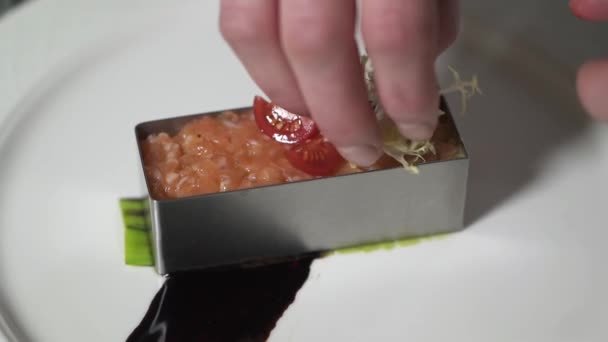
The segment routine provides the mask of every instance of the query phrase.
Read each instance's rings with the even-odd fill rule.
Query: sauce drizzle
[[[308,278],[311,264],[316,256],[309,256],[296,261],[249,268],[241,268],[219,269],[179,273],[167,276],[165,282],[154,298],[141,322],[129,336],[126,342],[187,342],[191,341],[204,342],[262,342],[267,340],[276,323],[294,300],[298,291]]]

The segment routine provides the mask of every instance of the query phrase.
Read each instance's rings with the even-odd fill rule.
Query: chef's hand
[[[333,142],[345,158],[362,166],[369,166],[381,156],[381,143],[374,115],[368,102],[354,34],[357,8],[355,0],[221,0],[220,28],[223,35],[259,87],[277,104],[295,113],[312,115],[324,135]],[[434,63],[439,54],[455,41],[458,30],[458,0],[362,0],[360,9],[362,16],[362,31],[367,52],[374,64],[376,80],[382,104],[406,137],[418,140],[430,138],[437,124],[438,102],[438,86],[434,69]]]
[[[580,68],[578,73],[577,84],[578,93],[582,103],[585,108],[590,114],[599,119],[608,120],[608,60],[596,60],[588,62]],[[608,0],[570,0],[570,6],[574,14],[582,19],[592,21],[608,21]]]

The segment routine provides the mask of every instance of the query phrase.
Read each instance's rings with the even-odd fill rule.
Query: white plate
[[[139,194],[137,154],[133,138],[133,125],[144,120],[249,104],[257,90],[216,32],[217,2],[111,1],[36,1],[0,21],[0,318],[0,328],[8,341],[123,341],[140,320],[161,281],[150,269],[123,266],[122,234],[117,201],[120,196]],[[441,60],[458,68],[466,78],[474,71],[481,79],[484,96],[472,100],[469,115],[459,121],[473,159],[469,195],[470,229],[448,238],[390,251],[339,256],[315,262],[310,278],[273,332],[270,341],[607,341],[608,273],[603,261],[607,259],[608,213],[608,128],[585,120],[574,95],[572,64],[580,55],[564,58],[559,49],[543,49],[542,30],[530,30],[526,44],[520,38],[527,25],[505,25],[505,21],[487,19],[498,27],[518,29],[496,31],[471,18],[466,20],[461,42]],[[581,28],[564,24],[563,32],[576,33]],[[498,12],[497,18],[508,18],[508,11]],[[449,98],[455,107],[458,98]]]

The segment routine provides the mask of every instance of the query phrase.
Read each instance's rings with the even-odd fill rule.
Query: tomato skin
[[[345,161],[333,145],[321,135],[314,121],[307,117],[294,114],[256,95],[254,99],[254,116],[257,126],[262,132],[280,143],[293,145],[284,152],[286,158],[292,166],[312,176],[329,176],[335,174]]]
[[[310,118],[292,113],[276,105],[265,100],[259,96],[255,96],[254,101],[254,115],[257,126],[266,135],[281,143],[288,144],[298,144],[317,135],[319,131],[315,122]]]
[[[336,149],[335,146],[319,135],[318,138],[310,139],[300,144],[295,145],[286,151],[285,155],[287,160],[296,168],[313,176],[332,176],[346,162]]]

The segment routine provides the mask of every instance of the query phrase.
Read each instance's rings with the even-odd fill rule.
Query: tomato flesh
[[[265,100],[259,96],[254,97],[254,115],[257,126],[263,133],[277,141],[286,144],[297,144],[313,137],[319,133],[317,126],[313,120],[307,117],[298,115],[290,112],[276,105]]]
[[[310,118],[292,113],[256,95],[254,99],[254,115],[257,126],[262,132],[280,143],[293,145],[285,153],[286,158],[292,166],[312,176],[329,176],[335,173],[345,162],[334,146],[321,135],[315,122]]]
[[[321,136],[314,138],[293,146],[287,150],[285,155],[288,161],[295,167],[313,176],[329,176],[334,174],[338,169],[344,165],[345,161],[333,145]]]

